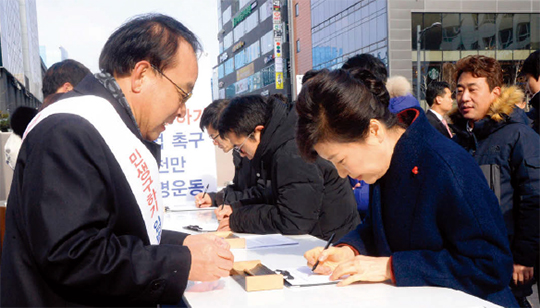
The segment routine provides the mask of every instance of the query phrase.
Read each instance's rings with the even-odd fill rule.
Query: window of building
[[[263,55],[271,51],[273,51],[273,30],[270,30],[269,32],[262,36],[260,40],[261,44],[261,54]]]
[[[234,58],[232,58],[228,60],[224,63],[225,69],[225,77],[234,71]]]
[[[272,9],[273,7],[272,0],[268,0],[262,4],[259,10],[260,20],[261,23],[272,15]]]
[[[229,6],[223,13],[222,19],[223,21],[223,25],[224,25],[231,20],[231,7]]]
[[[296,52],[299,53],[300,51],[300,40],[297,40],[296,43]]]
[[[218,66],[218,78],[220,79],[224,77],[224,65],[222,64]]]
[[[299,16],[299,5],[297,2],[295,5],[295,16]]]
[[[228,49],[232,45],[233,41],[233,33],[232,31],[225,35],[223,42],[224,46],[224,50]]]

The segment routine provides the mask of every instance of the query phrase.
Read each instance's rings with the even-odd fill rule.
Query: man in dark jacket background
[[[231,230],[238,232],[258,233],[309,234],[326,240],[335,232],[335,242],[358,225],[360,221],[351,187],[345,179],[340,178],[337,172],[329,162],[320,158],[314,163],[307,163],[300,157],[294,135],[297,116],[292,106],[281,99],[273,96],[266,98],[256,95],[234,98],[223,112],[219,124],[219,133],[231,141],[235,150],[245,157],[249,158],[258,178],[269,184],[265,187],[258,187],[258,192],[244,199],[217,209],[216,214],[220,222],[219,230]]]
[[[533,273],[539,251],[540,163],[540,137],[524,122],[525,118],[522,110],[516,107],[516,102],[521,102],[524,94],[515,87],[503,87],[502,68],[495,59],[483,56],[469,56],[457,62],[456,78],[458,110],[451,115],[455,135],[454,140],[470,152],[480,166],[490,186],[498,198],[500,207],[504,217],[514,259],[514,270],[511,288],[520,306],[531,307],[526,298],[532,293]]]
[[[540,116],[539,112],[540,104],[540,50],[537,50],[529,55],[529,56],[524,62],[521,70],[520,75],[525,77],[527,85],[528,90],[532,96],[529,103],[530,111],[526,114],[532,122],[531,125],[534,130],[539,133]]]
[[[242,157],[237,151],[233,151],[233,161],[235,172],[232,182],[219,192],[210,192],[203,198],[204,193],[199,193],[195,198],[195,203],[197,207],[207,207],[212,206],[216,207],[226,203],[226,204],[243,199],[250,195],[253,190],[255,194],[257,189],[249,189],[257,185],[257,178],[254,171],[252,170],[250,161],[247,157]],[[203,132],[206,130],[215,145],[219,147],[225,154],[233,149],[233,145],[226,138],[222,138],[218,131],[219,120],[222,112],[229,104],[229,100],[224,99],[220,99],[214,101],[206,107],[201,117],[200,123],[200,127]]]

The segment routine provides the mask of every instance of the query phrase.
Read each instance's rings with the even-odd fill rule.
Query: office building
[[[296,13],[292,16],[293,41],[302,47],[292,57],[294,61],[291,74],[302,76],[308,69],[339,68],[350,57],[359,53],[370,53],[380,58],[388,67],[390,76],[401,75],[410,80],[415,90],[418,77],[420,79],[422,99],[424,86],[433,80],[452,81],[453,65],[457,60],[469,55],[484,55],[493,57],[499,60],[503,66],[505,82],[514,83],[521,63],[532,52],[540,48],[540,1],[490,0],[476,1],[454,0],[343,0],[339,1],[327,0],[288,0]],[[420,49],[417,48],[417,33],[419,29],[421,34]],[[311,32],[306,34],[305,29],[310,22]],[[421,69],[418,76],[417,63],[419,61]],[[311,57],[311,67],[307,64]]]
[[[0,5],[0,110],[3,118],[14,111],[16,107],[24,105],[37,107],[42,99],[42,65],[39,54],[37,24],[37,13],[35,0],[1,0]]]
[[[217,71],[217,79],[213,80],[214,88],[217,88],[218,97],[213,98],[231,98],[238,95],[253,94],[267,95],[277,93],[290,96],[289,63],[289,57],[287,33],[287,8],[286,1],[274,0],[218,0],[218,31],[219,48],[218,65],[213,69]]]

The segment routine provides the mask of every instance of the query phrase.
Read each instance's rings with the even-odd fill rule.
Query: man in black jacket
[[[529,56],[524,62],[521,70],[520,75],[526,77],[527,88],[532,96],[529,103],[530,107],[530,110],[527,115],[531,121],[531,126],[533,130],[539,133],[540,116],[539,114],[540,106],[540,50],[537,50],[529,55]]]
[[[243,157],[237,152],[233,150],[233,162],[235,169],[234,177],[232,182],[219,192],[213,192],[207,193],[204,197],[204,193],[200,193],[195,196],[195,205],[198,207],[207,207],[212,206],[216,207],[225,203],[229,204],[250,195],[249,191],[243,192],[257,185],[257,178],[254,171],[252,170],[250,161],[247,157]],[[224,99],[220,99],[213,102],[205,108],[200,121],[200,127],[203,132],[206,130],[209,136],[213,141],[214,144],[226,153],[233,149],[233,145],[225,138],[220,136],[218,129],[219,121],[222,111],[229,105],[229,100]]]
[[[454,124],[455,137],[453,139],[470,152],[482,170],[491,188],[499,199],[499,203],[506,225],[514,261],[513,279],[511,285],[513,293],[521,307],[531,307],[525,298],[532,293],[533,273],[539,251],[540,189],[540,144],[538,135],[527,125],[525,113],[515,105],[523,100],[523,92],[514,86],[507,87],[503,85],[502,69],[498,61],[493,58],[482,56],[469,56],[457,62],[457,69],[455,77],[457,84],[457,99],[458,109],[450,117]]]
[[[115,31],[104,46],[99,63],[102,73],[86,76],[73,91],[65,94],[61,100],[41,111],[28,126],[16,167],[7,207],[6,232],[1,265],[0,307],[32,306],[36,307],[109,306],[152,306],[179,303],[188,280],[215,280],[228,275],[233,263],[233,257],[226,242],[214,236],[189,235],[162,229],[164,207],[161,201],[158,165],[160,147],[153,142],[165,128],[165,124],[185,115],[185,106],[198,75],[196,51],[201,48],[194,34],[176,20],[160,14],[150,14],[133,19]]]
[[[216,213],[220,222],[219,229],[240,232],[256,233],[309,234],[327,240],[332,233],[336,233],[335,242],[360,223],[353,192],[347,180],[340,178],[337,172],[329,162],[320,158],[314,163],[307,163],[300,157],[294,135],[297,116],[293,106],[275,97],[264,98],[255,95],[234,98],[223,112],[219,124],[219,133],[231,141],[235,150],[243,157],[249,158],[258,178],[269,184],[265,187],[257,187],[257,194],[253,194],[244,199],[216,209]]]

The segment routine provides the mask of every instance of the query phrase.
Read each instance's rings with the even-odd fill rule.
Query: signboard
[[[161,183],[160,187],[164,205],[174,209],[195,209],[194,197],[209,184],[208,192],[217,191],[217,180],[215,150],[212,140],[207,134],[202,132],[199,127],[201,117],[204,109],[212,100],[212,91],[210,82],[200,82],[195,85],[194,94],[187,105],[186,113],[183,119],[175,119],[158,138],[156,142],[161,145],[161,155],[159,175]],[[206,80],[211,79],[212,66],[210,57],[202,55],[199,60],[200,80]],[[219,91],[219,96],[225,95],[224,89]]]
[[[177,118],[172,125],[168,125],[166,130],[159,136],[157,143],[161,144],[161,153],[160,172],[161,192],[164,205],[174,209],[188,209],[194,207],[194,196],[203,191],[207,184],[209,184],[209,191],[216,191],[216,177],[215,149],[211,139],[199,129],[199,123],[204,107],[199,104],[192,104],[197,108],[187,108],[185,117],[181,119]]]
[[[274,11],[273,14],[273,23],[281,23],[281,12],[277,11]]]
[[[239,80],[246,78],[254,74],[254,64],[253,62],[243,67],[236,71],[237,77],[236,79]]]
[[[266,64],[274,59],[274,54],[269,54],[271,55],[267,55],[264,59],[264,63]]]
[[[245,44],[245,42],[243,41],[239,41],[238,43],[233,46],[232,51],[235,52],[239,49],[243,47]]]
[[[276,89],[283,89],[283,72],[275,72],[275,81]]]
[[[275,72],[283,72],[283,58],[276,58],[275,61]]]
[[[281,23],[277,24],[274,24],[273,27],[274,35],[274,39],[279,39],[280,41],[283,35],[283,24]]]
[[[221,63],[228,59],[228,53],[227,52],[223,53],[222,55],[220,55],[219,59],[219,63]]]
[[[281,41],[275,41],[274,44],[274,57],[277,59],[282,57],[282,45]]]
[[[238,16],[233,18],[233,28],[235,27],[252,13],[252,6],[249,6],[240,12]]]
[[[243,79],[235,83],[235,94],[240,94],[245,92],[248,91],[248,79]]]

